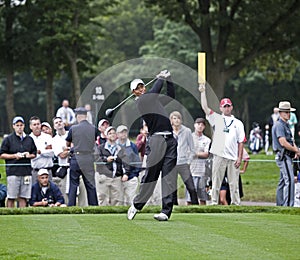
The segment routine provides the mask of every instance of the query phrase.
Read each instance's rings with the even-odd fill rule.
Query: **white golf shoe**
[[[159,221],[168,221],[168,216],[164,213],[158,213],[160,214],[155,214],[154,216],[154,220],[155,219]]]
[[[127,215],[127,219],[129,220],[133,220],[138,211],[134,206],[133,203],[128,210]]]

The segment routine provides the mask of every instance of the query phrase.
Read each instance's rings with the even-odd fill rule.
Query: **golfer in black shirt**
[[[157,75],[157,79],[152,88],[146,92],[145,83],[140,79],[136,79],[131,82],[130,86],[131,90],[136,96],[136,106],[143,119],[148,127],[149,133],[149,138],[147,143],[146,152],[147,157],[145,174],[142,179],[139,192],[135,197],[131,206],[128,211],[127,216],[129,220],[133,219],[138,211],[142,209],[154,191],[155,186],[161,171],[162,175],[162,209],[161,213],[153,215],[155,219],[161,221],[167,221],[171,215],[173,207],[173,199],[172,193],[176,190],[175,183],[176,185],[175,179],[177,176],[174,170],[177,158],[177,142],[172,133],[173,130],[169,118],[169,116],[164,106],[175,98],[175,89],[170,77],[170,73],[166,70],[161,72]],[[164,81],[166,81],[167,87],[167,91],[166,95],[160,95]]]

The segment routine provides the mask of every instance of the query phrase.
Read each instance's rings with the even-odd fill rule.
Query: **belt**
[[[33,168],[34,171],[40,171],[38,170],[42,169],[52,170],[52,167],[44,167],[40,168]]]
[[[283,151],[281,150],[275,150],[275,153],[279,153],[283,152],[282,156],[283,155],[286,155],[290,157],[290,158],[294,158],[295,156],[295,152],[289,151],[291,150],[283,149]]]
[[[164,133],[165,132],[155,132],[157,133],[153,133],[152,136],[161,136],[165,138],[166,139],[173,137],[173,134],[168,132]]]
[[[78,152],[74,152],[73,154],[80,155],[85,155],[92,154],[92,152],[82,151],[76,151]]]
[[[295,156],[295,152],[294,152],[287,150],[285,152],[287,156],[291,157],[289,158],[294,158]]]

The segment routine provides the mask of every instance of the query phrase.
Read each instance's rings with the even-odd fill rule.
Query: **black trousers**
[[[175,170],[176,163],[177,159],[177,142],[172,135],[165,137],[158,135],[153,136],[149,137],[146,150],[147,156],[145,173],[142,179],[139,192],[135,197],[133,202],[136,209],[141,210],[145,205],[153,193],[155,186],[161,171],[162,201],[162,213],[165,213],[169,218],[172,212],[173,206],[173,193],[176,189],[176,180],[177,174]]]
[[[71,158],[70,163],[70,179],[69,198],[68,196],[69,201],[68,206],[76,206],[77,189],[79,185],[80,179],[81,174],[84,182],[87,194],[88,204],[90,206],[98,206],[98,201],[96,191],[95,180],[94,159],[92,155],[76,155]]]

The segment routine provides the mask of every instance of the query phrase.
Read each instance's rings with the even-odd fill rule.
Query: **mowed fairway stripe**
[[[158,222],[153,219],[153,214],[147,214],[139,213],[133,221],[128,221],[125,214],[65,215],[28,215],[0,216],[0,259],[12,258],[61,259],[182,259],[190,258],[235,259],[241,258],[246,259],[297,259],[298,255],[297,250],[291,250],[286,246],[300,240],[299,223],[299,216],[278,214],[264,214],[260,213],[246,214],[237,213],[215,214],[173,214],[171,220],[167,222]]]

